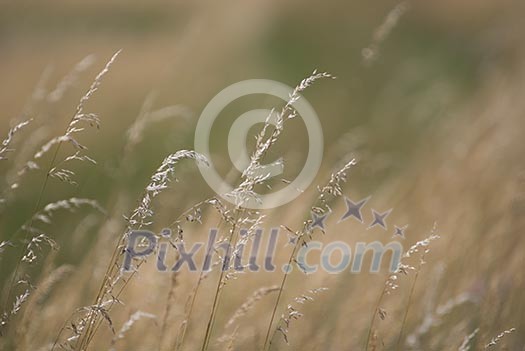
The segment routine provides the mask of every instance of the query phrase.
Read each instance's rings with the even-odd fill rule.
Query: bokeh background
[[[40,2],[0,2],[0,114],[1,136],[22,119],[35,119],[15,137],[15,151],[0,165],[5,199],[1,211],[1,240],[8,240],[32,215],[49,158],[40,159],[41,168],[23,176],[17,189],[7,190],[17,177],[17,171],[45,141],[64,132],[79,100],[106,62],[119,48],[123,50],[86,108],[101,117],[101,129],[87,129],[79,138],[97,164],[74,164],[76,186],[52,179],[47,186],[42,205],[69,197],[95,198],[109,213],[103,216],[81,210],[56,214],[46,229],[60,246],[60,252],[43,249],[44,264],[26,269],[36,284],[51,270],[67,265],[73,272],[57,282],[15,322],[24,326],[25,334],[10,330],[1,342],[4,349],[45,349],[74,309],[92,303],[110,256],[112,247],[125,226],[122,217],[134,208],[149,178],[165,156],[180,149],[192,149],[198,115],[210,99],[230,84],[253,78],[272,79],[293,86],[316,70],[331,72],[337,79],[319,81],[303,93],[319,114],[325,140],[323,164],[314,184],[324,184],[332,171],[351,156],[359,162],[349,173],[343,194],[355,200],[372,195],[364,222],[371,220],[370,208],[381,210],[392,208],[389,231],[369,230],[358,222],[336,223],[345,208],[342,198],[335,202],[323,240],[390,241],[394,224],[407,226],[404,248],[426,237],[435,224],[441,238],[431,246],[412,293],[408,282],[388,304],[389,317],[377,326],[377,349],[395,349],[400,324],[404,325],[402,349],[441,350],[458,349],[464,337],[479,328],[471,349],[480,349],[503,330],[517,329],[493,347],[521,351],[525,345],[524,252],[525,169],[523,164],[524,100],[524,2],[508,0],[416,1],[220,1],[93,1],[87,2],[54,1]],[[289,347],[277,336],[274,349],[362,350],[387,271],[380,274],[293,276],[284,302],[306,290],[325,285],[329,290],[301,309],[305,316],[289,328]],[[174,303],[168,330],[176,330],[196,280],[188,273],[178,278],[176,303],[168,299],[170,277],[151,271],[140,276],[126,292],[126,304],[115,309],[114,323],[118,328],[136,309],[162,316],[168,303]],[[184,163],[177,171],[178,182],[157,201],[153,230],[160,230],[186,209],[214,194],[193,165]],[[225,177],[232,169],[226,142],[229,128],[237,116],[248,109],[278,106],[282,102],[263,96],[251,96],[229,106],[215,122],[211,143],[214,163]],[[226,320],[256,288],[279,283],[280,275],[241,276],[226,288],[210,349],[227,349],[219,340]],[[293,119],[268,156],[268,162],[285,157],[285,177],[291,179],[302,167],[309,146],[303,123]],[[265,297],[240,325],[233,350],[259,349],[273,297]],[[296,228],[307,216],[316,191],[315,186],[288,205],[267,213],[266,227],[281,224]],[[124,350],[164,349],[155,343],[167,333],[161,322],[141,321],[137,331],[112,346]],[[187,350],[199,347],[209,311],[209,297],[216,283],[209,279],[199,293],[199,304],[188,333]],[[23,243],[2,252],[0,281],[6,290]],[[150,117],[160,110],[167,116],[146,126],[128,154],[129,130],[138,116]],[[101,328],[92,349],[109,348],[113,337],[110,328]],[[199,228],[188,229],[198,239],[217,221],[212,213]],[[73,153],[69,145],[60,152]],[[401,323],[409,305],[406,322]]]

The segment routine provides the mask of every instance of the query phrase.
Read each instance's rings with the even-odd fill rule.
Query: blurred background
[[[64,132],[81,97],[115,51],[122,51],[85,109],[100,116],[100,129],[90,127],[78,137],[96,163],[74,163],[75,186],[51,178],[40,205],[71,197],[95,199],[110,214],[100,215],[83,211],[57,213],[46,229],[61,248],[55,254],[43,253],[52,263],[27,269],[36,281],[50,268],[66,265],[77,273],[57,283],[40,301],[34,318],[20,317],[30,331],[22,344],[13,330],[3,342],[4,349],[39,349],[51,341],[74,309],[92,302],[110,254],[95,250],[102,243],[113,245],[124,224],[122,217],[135,207],[150,177],[165,156],[180,149],[192,149],[196,123],[203,108],[220,90],[239,81],[256,78],[272,79],[293,87],[315,70],[329,72],[338,79],[318,81],[303,94],[318,113],[325,138],[323,164],[311,189],[289,204],[268,213],[267,225],[298,227],[309,212],[316,190],[343,161],[354,156],[359,162],[349,173],[344,195],[356,200],[372,195],[370,206],[379,210],[394,209],[389,219],[391,226],[408,224],[404,248],[426,237],[436,222],[441,239],[433,243],[410,300],[401,349],[441,350],[458,349],[464,338],[479,327],[472,349],[480,349],[503,330],[518,329],[495,347],[519,351],[525,348],[524,253],[525,169],[523,162],[525,44],[525,2],[509,0],[374,1],[198,1],[104,1],[76,2],[55,0],[46,2],[6,1],[0,2],[0,132],[2,139],[15,124],[31,117],[34,121],[17,134],[8,160],[0,164],[4,181],[0,240],[8,240],[33,214],[50,154],[37,161],[41,167],[21,176],[17,172],[45,142]],[[311,279],[293,278],[285,297],[289,299],[307,289],[325,285],[330,289],[303,310],[305,316],[290,331],[290,349],[320,350],[362,349],[386,274],[314,275]],[[184,163],[177,170],[178,183],[157,201],[153,230],[160,230],[184,210],[214,194],[193,165]],[[226,140],[234,119],[247,109],[276,107],[283,103],[261,95],[238,100],[222,112],[213,127],[211,145],[214,163],[225,178],[231,169]],[[268,162],[285,157],[285,178],[293,179],[303,166],[309,142],[303,122],[293,119],[268,156]],[[169,277],[147,277],[128,290],[130,303],[118,309],[116,321],[125,321],[136,308],[158,314],[165,309]],[[372,230],[351,221],[335,224],[345,208],[342,198],[336,202],[323,240],[391,240],[391,232]],[[257,287],[279,283],[280,276],[253,276],[233,281],[224,303],[217,322],[220,326]],[[399,324],[404,315],[411,284],[407,284],[389,306],[391,319],[379,327],[378,349],[395,349]],[[151,350],[160,326],[141,321],[141,332],[114,347],[129,350]],[[256,349],[264,336],[265,319],[252,320],[242,327],[234,349]],[[213,291],[212,284],[202,289],[202,311],[195,312],[195,326],[189,330],[187,349],[195,349],[203,335],[197,326],[207,321],[206,291]],[[2,252],[0,282],[7,287],[21,249],[18,244]],[[174,326],[194,283],[189,272],[178,285]],[[101,331],[93,349],[107,348],[112,338],[110,329]],[[138,118],[153,118],[135,135],[130,128]],[[265,298],[257,309],[267,313],[273,301]],[[66,156],[75,152],[69,144],[60,151]],[[204,235],[211,218],[195,235]],[[275,349],[287,347],[280,337]],[[217,341],[211,349],[226,348]]]

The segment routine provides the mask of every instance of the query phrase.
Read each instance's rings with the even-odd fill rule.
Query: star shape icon
[[[405,231],[408,227],[408,224],[402,227],[399,227],[395,225],[394,224],[395,230],[393,236],[394,237],[400,237],[404,239],[405,237]]]
[[[297,244],[298,236],[294,235],[288,235],[288,241],[285,246],[291,245],[294,246]]]
[[[354,217],[356,219],[360,222],[363,223],[363,219],[361,211],[364,206],[370,198],[370,196],[357,202],[355,202],[347,197],[345,195],[345,201],[347,209],[346,212],[339,221],[338,223],[342,222],[343,221],[350,217]]]
[[[312,221],[309,226],[309,229],[312,230],[316,228],[319,228],[324,234],[325,230],[325,226],[326,226],[325,222],[327,218],[330,214],[330,212],[321,215],[316,213],[312,211],[311,214]]]
[[[378,225],[382,227],[385,230],[387,230],[386,219],[389,215],[391,213],[392,209],[390,209],[382,213],[379,212],[374,209],[372,209],[372,211],[374,218],[372,222],[369,225],[367,229],[369,229],[373,227]]]

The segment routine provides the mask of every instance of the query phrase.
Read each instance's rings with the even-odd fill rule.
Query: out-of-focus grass
[[[50,87],[86,54],[96,53],[97,63],[82,75],[60,102],[33,113],[49,116],[49,134],[56,135],[65,127],[79,98],[108,55],[120,48],[124,51],[89,106],[102,116],[102,128],[83,140],[98,165],[80,168],[77,188],[53,181],[46,192],[46,202],[72,196],[95,198],[106,207],[115,206],[115,193],[125,192],[129,202],[123,207],[132,208],[149,176],[167,153],[184,148],[192,148],[194,128],[201,110],[214,95],[230,84],[249,78],[267,78],[293,85],[316,68],[333,73],[339,79],[321,83],[304,93],[321,118],[325,143],[325,156],[322,171],[314,184],[320,184],[337,161],[352,151],[360,160],[359,166],[351,172],[348,193],[364,196],[374,193],[380,206],[395,205],[398,219],[410,222],[409,242],[423,238],[419,234],[438,221],[446,237],[432,254],[431,265],[443,260],[452,269],[443,280],[452,290],[439,289],[443,301],[464,290],[483,289],[480,313],[447,325],[463,336],[476,319],[483,326],[484,313],[495,320],[485,332],[523,323],[517,312],[524,310],[515,289],[523,286],[518,274],[519,256],[512,249],[512,241],[518,241],[519,219],[502,220],[508,204],[520,187],[513,183],[522,171],[519,161],[520,144],[510,132],[523,129],[516,116],[522,105],[498,106],[498,99],[520,100],[511,91],[520,87],[523,47],[520,42],[522,5],[515,2],[474,1],[415,4],[381,46],[377,60],[371,65],[363,64],[361,50],[369,44],[373,34],[395,2],[371,3],[363,0],[351,2],[289,2],[245,3],[241,1],[189,3],[157,1],[153,2],[77,3],[58,1],[41,4],[13,3],[0,5],[0,105],[2,109],[2,134],[7,134],[9,119],[20,114],[42,71],[51,66]],[[353,297],[368,295],[361,304],[335,301],[312,306],[311,315],[328,317],[327,326],[321,326],[313,319],[305,323],[313,335],[318,327],[324,340],[298,333],[298,345],[315,339],[320,345],[359,345],[378,289],[357,287],[350,276],[343,279],[320,277],[319,283],[327,282],[335,291],[328,296],[341,300],[342,291],[352,291]],[[135,152],[126,177],[115,176],[126,138],[125,132],[139,112],[143,101],[152,91],[156,91],[155,108],[180,103],[194,112],[190,119],[176,118],[151,127]],[[70,232],[83,215],[54,217],[53,235],[62,247],[56,262],[81,265],[92,244],[97,241],[95,226],[76,246],[69,241]],[[164,220],[213,193],[192,168],[184,168],[181,181],[173,198],[163,199],[159,216]],[[30,216],[43,173],[37,172],[26,179],[16,197],[2,215],[2,239],[6,237]],[[230,168],[225,139],[237,109],[226,110],[214,132],[214,152],[223,172]],[[300,125],[287,132],[271,156],[299,152],[308,146]],[[308,208],[272,212],[271,222],[300,222]],[[1,279],[4,286],[16,254],[4,252]],[[359,277],[359,286],[380,286],[382,277]],[[237,108],[260,108],[256,98],[244,101]],[[146,289],[138,285],[128,294],[140,300]],[[354,232],[352,239],[364,238],[357,227],[347,226],[344,231]],[[422,314],[415,313],[408,326],[415,330]],[[250,345],[256,338],[252,329],[241,345]],[[441,328],[435,345],[448,345]],[[344,340],[344,329],[355,330],[355,337]],[[512,301],[515,313],[502,303],[505,297]],[[233,301],[241,303],[244,297],[232,292]],[[490,234],[498,244],[505,240],[505,247],[490,244]],[[81,296],[76,301],[89,303],[91,296]],[[489,298],[499,302],[500,310],[490,305]],[[59,324],[63,314],[50,312]],[[355,321],[341,310],[359,316]],[[252,278],[247,286],[256,286],[259,282]],[[300,278],[292,285],[301,290]],[[502,184],[503,194],[493,188]],[[118,233],[102,233],[116,238]],[[254,330],[265,323],[254,323]],[[462,276],[460,267],[468,267]]]

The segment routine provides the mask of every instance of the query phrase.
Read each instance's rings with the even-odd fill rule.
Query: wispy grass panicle
[[[479,328],[476,328],[472,333],[466,336],[465,337],[461,345],[459,346],[458,351],[469,351],[471,348],[471,343],[474,338],[475,338],[479,331]]]
[[[505,330],[500,333],[496,336],[491,339],[490,342],[485,345],[484,349],[489,349],[498,344],[504,337],[513,333],[516,331],[516,328],[512,328]]]
[[[116,350],[115,345],[118,341],[124,339],[126,335],[137,322],[143,319],[147,319],[156,320],[157,316],[153,314],[141,311],[137,311],[131,315],[129,319],[123,324],[121,328],[114,336],[111,342],[112,348],[111,346],[110,351]]]
[[[374,31],[372,41],[369,46],[361,50],[363,62],[368,65],[377,60],[381,46],[388,38],[393,30],[398,24],[403,15],[409,10],[411,5],[409,0],[404,0],[396,5],[387,15],[382,24]]]
[[[298,320],[304,316],[297,305],[298,304],[304,304],[307,302],[315,301],[313,296],[329,289],[325,288],[317,288],[315,289],[310,289],[305,293],[293,299],[296,305],[292,304],[288,304],[286,311],[281,317],[280,322],[275,331],[269,342],[270,346],[272,344],[274,337],[275,333],[280,333],[287,345],[289,343],[289,339],[288,334],[291,323]]]
[[[29,119],[19,123],[10,129],[7,135],[0,146],[0,161],[5,160],[7,160],[7,154],[10,152],[15,151],[9,147],[16,133],[29,124],[32,120],[33,119]]]
[[[74,115],[70,122],[66,131],[65,135],[72,135],[72,134],[82,130],[78,125],[83,122],[94,125],[99,126],[99,121],[98,116],[88,113],[84,113],[85,105],[99,88],[101,84],[103,77],[109,72],[110,68],[114,63],[122,50],[118,50],[110,59],[106,64],[104,68],[100,71],[87,91],[81,98],[78,104]]]
[[[150,224],[149,219],[154,215],[151,204],[151,201],[164,190],[168,188],[169,183],[177,178],[173,178],[175,171],[175,165],[184,159],[192,159],[198,162],[208,165],[208,160],[203,156],[193,151],[181,150],[173,154],[171,154],[164,159],[161,164],[151,177],[148,185],[146,186],[144,194],[139,204],[132,213],[128,220],[130,227],[134,227],[138,229],[146,225]]]
[[[169,183],[174,180],[175,166],[181,161],[185,159],[190,159],[207,164],[207,159],[203,156],[193,151],[181,150],[166,157],[161,164],[153,174],[144,190],[143,194],[136,207],[126,219],[126,227],[123,234],[118,240],[109,263],[105,274],[94,303],[92,306],[95,310],[88,314],[86,318],[85,328],[75,342],[76,349],[84,349],[90,344],[102,322],[108,320],[110,310],[115,304],[120,303],[119,297],[133,277],[138,273],[140,266],[146,261],[143,259],[136,263],[131,273],[125,274],[121,268],[120,260],[125,251],[123,250],[129,237],[133,230],[138,230],[151,224],[154,213],[152,202],[161,192],[168,188]]]
[[[153,124],[158,123],[177,117],[187,120],[192,116],[192,112],[188,107],[181,105],[173,105],[167,106],[157,109],[153,109],[153,105],[155,101],[156,95],[155,93],[150,93],[146,98],[137,117],[131,126],[126,130],[127,140],[124,150],[124,156],[128,155],[135,146],[142,141],[146,128]]]
[[[277,291],[279,287],[276,285],[269,287],[264,287],[260,288],[253,292],[251,296],[237,309],[225,325],[225,328],[231,327],[236,321],[245,315],[251,310],[253,309],[254,305],[264,297],[269,294]]]
[[[315,82],[320,79],[326,78],[335,79],[330,73],[324,72],[319,73],[315,70],[310,76],[302,80],[294,89],[284,107],[278,112],[272,110],[267,117],[265,122],[261,130],[256,137],[255,149],[251,156],[249,165],[243,170],[241,183],[228,195],[235,199],[237,205],[242,207],[250,201],[254,200],[260,202],[258,195],[254,190],[254,186],[265,183],[269,179],[269,175],[260,172],[261,168],[261,162],[268,151],[276,143],[283,131],[285,122],[297,116],[297,112],[293,105],[302,97],[301,93]],[[273,123],[269,123],[273,117],[274,119]]]
[[[297,116],[297,112],[293,106],[301,97],[300,93],[310,86],[316,81],[322,78],[334,78],[330,74],[325,72],[321,73],[314,71],[310,76],[302,80],[294,89],[290,95],[288,100],[282,109],[276,113],[274,109],[269,113],[261,130],[256,137],[255,149],[251,156],[249,164],[242,172],[240,184],[236,187],[227,196],[233,197],[236,207],[235,224],[231,225],[226,243],[237,252],[239,248],[243,246],[247,239],[245,236],[240,238],[239,232],[243,225],[251,217],[255,218],[256,223],[262,219],[257,212],[241,210],[251,201],[261,202],[259,195],[255,190],[256,185],[265,184],[270,177],[269,175],[261,172],[261,163],[267,153],[278,140],[284,129],[285,122]],[[222,291],[227,281],[236,277],[237,271],[229,267],[225,270],[221,270],[213,300],[212,309],[207,326],[203,344],[201,350],[206,351],[208,348]]]
[[[347,173],[356,163],[355,159],[351,159],[346,162],[336,171],[331,174],[330,179],[324,186],[318,188],[319,194],[314,204],[309,211],[319,214],[324,214],[331,211],[330,202],[342,194],[342,183],[346,182],[347,178]],[[295,244],[288,260],[288,266],[291,267],[294,263],[298,265],[299,270],[304,271],[296,259],[296,254],[301,246],[306,245],[307,241],[311,239],[313,233],[313,229],[311,225],[312,220],[309,218],[304,221],[300,230],[295,231],[286,226],[283,227],[295,238]],[[284,273],[282,277],[277,297],[273,307],[269,322],[267,327],[263,349],[268,351],[273,337],[272,330],[276,315],[289,274]]]
[[[45,153],[55,146],[54,152],[48,166],[37,197],[33,213],[28,223],[24,224],[22,229],[25,234],[23,241],[22,250],[13,270],[12,277],[7,289],[3,306],[5,312],[19,276],[22,263],[33,263],[37,257],[36,251],[41,243],[46,242],[53,246],[54,240],[49,236],[41,231],[33,227],[34,217],[39,213],[41,205],[44,200],[46,189],[50,178],[56,178],[72,182],[73,171],[62,169],[57,170],[57,161],[62,143],[68,141],[72,143],[78,149],[83,151],[86,147],[77,142],[72,135],[84,129],[79,126],[82,121],[92,122],[92,117],[85,117],[83,111],[85,104],[100,86],[102,79],[116,59],[120,51],[114,54],[106,65],[96,77],[85,95],[82,96],[74,114],[67,126],[63,135],[53,138],[48,142],[37,152],[32,160],[28,161],[36,164],[35,160],[41,157]],[[73,159],[84,159],[77,153],[71,158],[65,158],[69,161]],[[6,327],[8,321],[4,320],[1,327]],[[12,234],[11,238],[18,234],[19,230]],[[38,166],[33,166],[32,169],[38,169]],[[92,160],[88,157],[86,160]]]
[[[66,92],[79,80],[79,75],[88,69],[95,63],[96,59],[94,54],[89,54],[76,64],[71,71],[66,74],[58,83],[54,89],[47,94],[46,98],[50,103],[55,103],[61,100]]]
[[[387,311],[383,304],[384,298],[392,293],[399,288],[399,279],[403,276],[408,276],[411,271],[415,272],[415,276],[410,289],[407,306],[402,321],[396,347],[399,348],[410,306],[411,299],[413,295],[418,276],[422,265],[425,264],[425,256],[430,251],[429,246],[433,241],[441,238],[436,233],[436,223],[432,229],[430,235],[426,238],[413,244],[403,255],[396,270],[387,277],[374,309],[367,335],[365,350],[368,350],[372,343],[372,337],[377,338],[377,331],[374,329],[377,319],[384,320],[387,318]],[[415,267],[405,261],[414,255],[419,252],[419,264]]]

